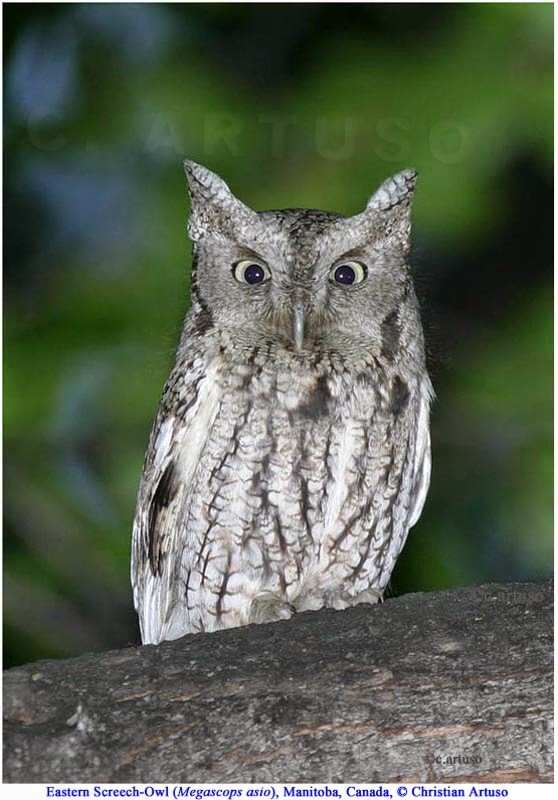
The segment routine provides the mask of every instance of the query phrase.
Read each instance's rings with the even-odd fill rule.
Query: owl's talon
[[[287,619],[289,619],[295,612],[294,606],[270,594],[266,594],[254,598],[250,606],[249,621],[251,623],[260,624]]]

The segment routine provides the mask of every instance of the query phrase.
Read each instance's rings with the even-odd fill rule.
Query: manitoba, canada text
[[[319,797],[354,798],[379,797],[414,797],[418,798],[435,797],[507,797],[510,792],[505,788],[478,786],[474,785],[466,789],[447,786],[436,786],[414,785],[407,788],[402,786],[392,791],[392,787],[352,785],[330,787],[326,786],[255,786],[248,788],[185,786],[180,785],[168,786],[133,785],[115,788],[100,785],[79,788],[46,785],[46,797],[97,797],[101,798],[122,797],[145,797],[150,798],[167,797],[180,798],[184,797],[200,800],[207,798],[223,798],[227,800],[235,800],[258,797],[274,800],[281,798]]]

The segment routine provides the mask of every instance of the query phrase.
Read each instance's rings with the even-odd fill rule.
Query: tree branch
[[[424,594],[410,594],[378,605],[301,614],[288,621],[191,636],[156,647],[136,647],[60,661],[43,661],[10,670],[4,674],[4,780],[10,782],[345,782],[552,781],[552,582],[492,585]]]

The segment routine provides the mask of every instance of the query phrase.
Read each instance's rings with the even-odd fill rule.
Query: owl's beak
[[[293,310],[293,338],[297,351],[301,351],[304,340],[306,317],[306,310],[302,302],[299,301],[295,303]]]

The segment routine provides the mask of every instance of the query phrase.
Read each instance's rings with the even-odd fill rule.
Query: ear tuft
[[[193,205],[200,200],[207,202],[211,202],[217,200],[232,197],[232,193],[226,183],[217,175],[205,167],[191,160],[185,160],[183,164],[187,179],[189,195]]]
[[[191,206],[188,227],[188,234],[191,240],[197,242],[204,234],[219,232],[223,234],[230,233],[235,221],[239,221],[248,214],[254,214],[239,200],[235,197],[224,180],[207,168],[191,160],[185,160],[183,164],[186,175]]]
[[[406,169],[385,180],[377,190],[370,198],[367,204],[366,208],[381,211],[387,211],[396,206],[409,206],[412,200],[418,173],[415,169]]]

